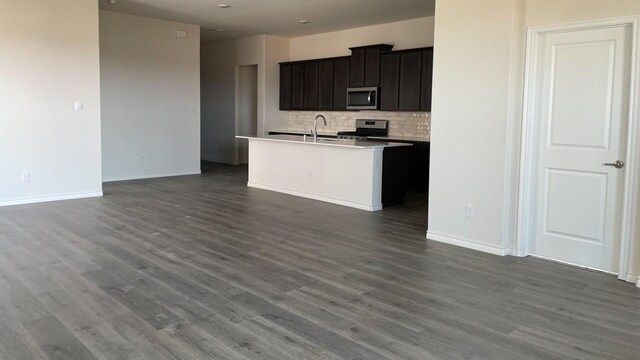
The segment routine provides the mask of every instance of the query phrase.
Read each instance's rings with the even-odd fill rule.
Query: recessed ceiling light
[[[226,32],[227,30],[223,28],[209,28],[207,29],[213,32]]]
[[[308,24],[312,22],[308,20],[300,20],[300,24]]]
[[[108,3],[111,4],[115,4],[118,2],[115,0],[108,0]]]
[[[218,6],[221,8],[230,8],[231,6],[232,5],[224,4],[219,4]]]

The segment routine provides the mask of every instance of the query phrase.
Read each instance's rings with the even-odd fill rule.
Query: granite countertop
[[[302,144],[338,147],[343,147],[359,149],[370,149],[392,147],[399,147],[412,146],[411,144],[398,142],[376,141],[363,141],[343,139],[322,138],[318,139],[318,142],[313,142],[310,135],[304,142],[304,138],[298,135],[270,135],[265,137],[243,136],[237,136],[235,138],[244,139],[279,142],[284,142]]]
[[[423,142],[430,142],[430,140],[424,138],[411,136],[370,136],[369,139],[381,140],[388,141],[394,141],[392,140],[400,141]],[[310,131],[298,130],[271,130],[268,132],[272,133],[298,135],[310,135]],[[318,132],[318,136],[323,137],[335,137],[337,136],[336,132]]]

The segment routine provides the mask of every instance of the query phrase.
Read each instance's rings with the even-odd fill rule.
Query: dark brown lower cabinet
[[[406,193],[407,187],[407,171],[408,147],[388,147],[383,150],[382,183],[381,199],[383,207],[387,207],[395,205],[401,204]]]
[[[407,189],[412,191],[423,192],[428,194],[429,178],[430,150],[430,142],[412,142],[413,146],[409,148],[407,172]]]

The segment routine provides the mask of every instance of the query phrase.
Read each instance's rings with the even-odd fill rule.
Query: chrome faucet
[[[323,121],[324,126],[327,126],[327,122],[325,117],[322,115],[317,115],[315,118],[314,123],[314,127],[312,135],[313,135],[313,141],[314,143],[317,142],[317,126],[318,118],[321,118]]]

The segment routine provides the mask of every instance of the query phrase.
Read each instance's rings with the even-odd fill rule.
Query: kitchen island
[[[368,140],[409,143],[413,146],[408,149],[407,172],[407,190],[414,192],[424,193],[428,197],[429,170],[430,154],[430,139],[423,136],[397,135],[367,135]],[[309,135],[309,131],[299,130],[287,129],[285,130],[270,130],[268,135],[295,135],[301,137],[304,135]],[[326,131],[318,134],[325,137],[337,138],[337,131],[329,132]]]
[[[248,186],[324,201],[369,211],[381,210],[383,206],[388,206],[401,203],[406,187],[407,148],[412,144],[389,142],[345,140],[326,138],[320,138],[314,143],[310,136],[306,139],[299,136],[275,135],[263,137],[237,137],[249,140],[249,175]]]

